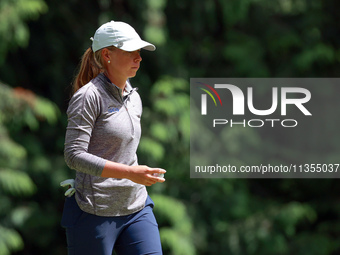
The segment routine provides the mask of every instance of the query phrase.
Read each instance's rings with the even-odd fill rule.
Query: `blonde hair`
[[[103,49],[98,50],[94,54],[91,47],[86,50],[81,59],[80,66],[79,70],[73,82],[73,93],[74,93],[83,86],[89,82],[99,74],[105,71],[105,69],[103,63],[102,55],[101,53]],[[110,47],[105,47],[109,50],[112,51],[116,49],[116,47],[112,46],[108,46]]]

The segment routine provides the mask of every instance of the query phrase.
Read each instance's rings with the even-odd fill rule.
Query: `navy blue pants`
[[[162,251],[158,227],[156,220],[153,213],[153,201],[148,196],[144,209],[131,215],[114,217],[105,217],[93,215],[82,211],[79,207],[74,196],[66,198],[64,208],[61,224],[66,229],[66,233],[68,249],[68,255],[112,255],[114,249],[117,255],[144,255],[148,254],[157,255],[161,255]]]

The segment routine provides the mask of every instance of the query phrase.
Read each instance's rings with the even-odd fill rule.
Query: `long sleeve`
[[[68,124],[66,132],[65,141],[64,154],[67,165],[71,168],[84,173],[97,176],[100,176],[104,167],[106,160],[93,154],[88,151],[93,129],[94,129],[96,120],[100,113],[100,100],[99,95],[92,90],[87,87],[89,86],[85,86],[75,93],[71,100],[67,111],[68,119]]]

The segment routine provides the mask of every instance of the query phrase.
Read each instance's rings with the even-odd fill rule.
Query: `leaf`
[[[192,255],[196,254],[195,247],[193,243],[193,226],[186,209],[185,205],[180,201],[176,199],[166,196],[162,195],[151,195],[152,198],[156,205],[154,209],[155,213],[158,219],[158,223],[161,225],[166,223],[167,221],[170,225],[170,227],[164,227],[160,229],[160,234],[163,245],[171,250],[171,254],[178,255]]]
[[[20,145],[16,143],[9,137],[5,128],[0,124],[0,136],[1,140],[0,151],[0,166],[4,167],[17,168],[23,164],[26,157],[26,152],[25,148]]]
[[[58,116],[60,113],[60,112],[57,106],[52,102],[46,99],[38,96],[33,107],[34,113],[35,113],[37,117],[41,118],[46,119],[49,124],[54,124],[57,122]]]
[[[45,13],[48,9],[46,3],[42,0],[2,0],[0,3],[0,38],[2,38],[2,42],[0,45],[0,51],[5,57],[7,50],[18,47],[25,47],[28,45],[29,35],[29,29],[26,24],[26,20],[36,19],[40,14]],[[5,58],[0,58],[0,65],[4,63]]]
[[[176,255],[194,255],[196,254],[195,249],[191,242],[186,238],[179,234],[175,230],[168,228],[162,228],[160,231],[161,240],[162,244],[165,249],[168,247],[171,251],[171,254]]]
[[[17,251],[20,250],[24,247],[24,245],[23,241],[18,232],[12,229],[9,229],[4,227],[0,225],[0,254],[3,255],[10,254],[12,250],[13,251]]]
[[[31,195],[36,191],[36,187],[35,185],[29,176],[24,172],[16,170],[0,168],[0,190],[13,195]]]
[[[141,139],[138,150],[142,152],[143,154],[148,155],[154,160],[156,161],[161,160],[164,156],[165,151],[161,144],[154,140],[150,138],[145,137]]]
[[[18,227],[23,225],[24,223],[32,213],[32,208],[30,208],[26,206],[20,206],[22,207],[18,207],[11,211],[11,220],[14,225]]]
[[[174,229],[180,233],[185,236],[191,236],[193,227],[185,206],[182,202],[173,198],[162,195],[153,195],[152,198],[157,206],[155,209],[155,213],[159,214],[163,219],[169,222]]]

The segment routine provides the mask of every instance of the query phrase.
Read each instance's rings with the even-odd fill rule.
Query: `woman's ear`
[[[103,48],[101,52],[102,58],[104,61],[105,62],[109,61],[110,59],[111,61],[109,51],[107,48],[104,48],[104,50]]]

